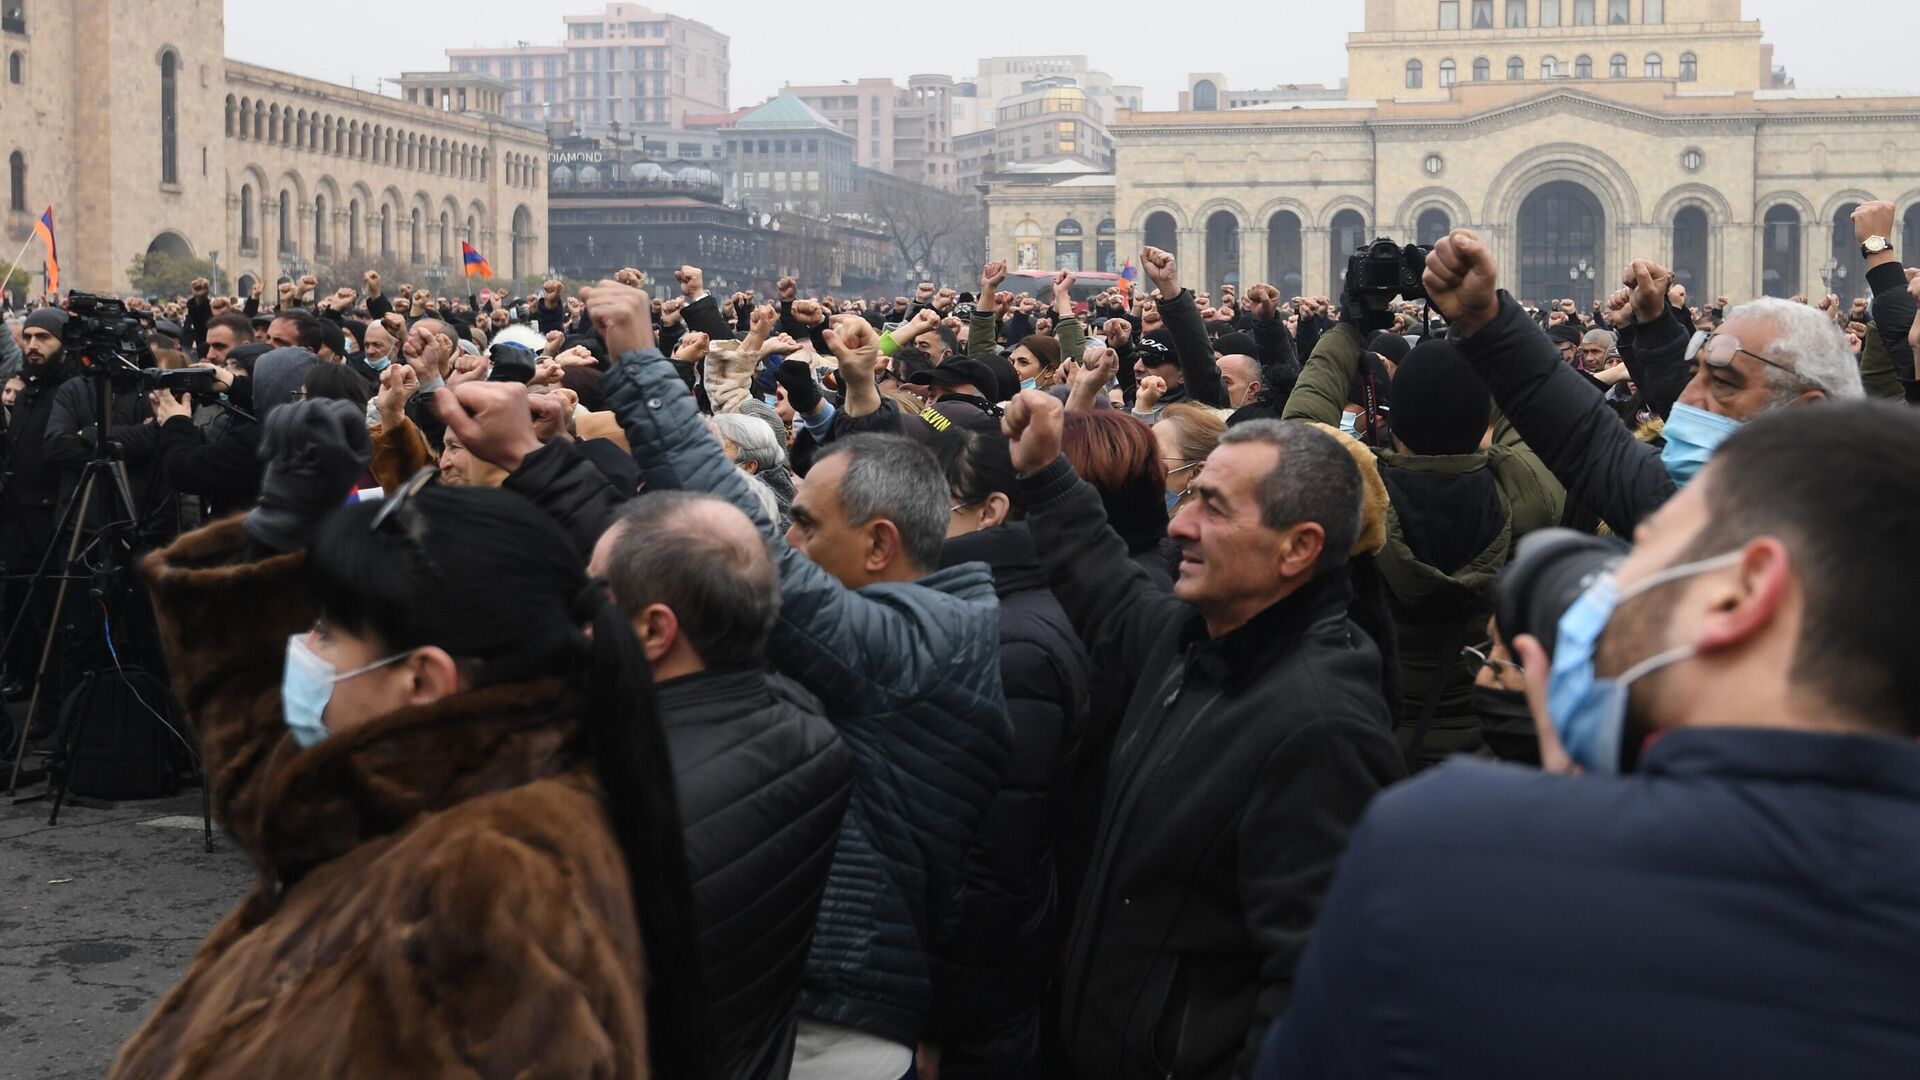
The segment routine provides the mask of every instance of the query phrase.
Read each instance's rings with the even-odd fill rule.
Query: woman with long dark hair
[[[477,1075],[705,1076],[705,1042],[693,920],[675,796],[645,662],[626,620],[586,578],[572,540],[543,512],[506,490],[425,486],[426,472],[388,499],[329,511],[370,452],[361,415],[344,402],[311,401],[278,408],[265,427],[269,464],[260,508],[185,536],[144,563],[180,698],[198,731],[218,817],[259,871],[255,890],[208,936],[182,980],[120,1052],[114,1076]]]

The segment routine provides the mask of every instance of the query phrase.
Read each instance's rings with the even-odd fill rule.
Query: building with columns
[[[1079,218],[1112,219],[1122,260],[1145,243],[1174,250],[1196,284],[1272,282],[1286,294],[1338,294],[1349,253],[1376,235],[1429,242],[1456,226],[1474,228],[1492,243],[1506,286],[1530,301],[1570,296],[1584,304],[1607,293],[1629,259],[1648,256],[1668,263],[1695,292],[1742,297],[1830,292],[1860,296],[1865,274],[1847,215],[1863,200],[1892,199],[1902,223],[1896,245],[1920,253],[1920,97],[1865,89],[1799,90],[1775,67],[1759,23],[1742,19],[1738,0],[1366,0],[1365,30],[1349,38],[1350,97],[1216,108],[1124,113],[1112,129],[1115,149],[1111,203],[1085,205],[1094,190],[1083,176],[992,178],[988,199],[991,253],[1011,259],[1021,244],[1038,244],[1042,266],[1055,266],[1054,184],[1071,185]]]
[[[500,84],[480,76],[439,73],[400,83],[413,100],[354,90],[225,58],[222,5],[216,0],[71,0],[60,5],[9,0],[0,28],[8,78],[0,82],[0,154],[8,157],[10,189],[4,231],[17,250],[44,209],[54,207],[64,288],[125,293],[133,259],[153,251],[205,259],[217,254],[224,286],[249,278],[271,281],[295,268],[325,269],[344,282],[378,260],[399,268],[443,266],[450,279],[460,276],[460,240],[474,242],[503,277],[539,274],[546,269],[545,135],[503,119]],[[32,270],[42,265],[36,243],[21,262]]]

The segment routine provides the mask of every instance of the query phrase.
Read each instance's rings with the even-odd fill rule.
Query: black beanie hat
[[[1579,327],[1569,322],[1551,327],[1548,331],[1549,337],[1557,343],[1566,342],[1578,347],[1582,343],[1583,333]]]
[[[64,342],[64,334],[68,319],[67,313],[60,308],[48,306],[39,308],[27,315],[23,323],[23,329],[42,329]]]
[[[1215,350],[1220,355],[1246,355],[1257,359],[1259,355],[1259,347],[1255,337],[1244,331],[1235,331],[1230,333],[1223,334],[1215,341]]]
[[[1387,360],[1397,365],[1404,360],[1412,346],[1404,335],[1390,331],[1379,331],[1372,336],[1367,345],[1367,350],[1382,355]]]
[[[1467,454],[1477,449],[1486,432],[1491,413],[1490,393],[1471,365],[1450,342],[1435,340],[1416,345],[1399,365],[1394,378],[1393,434],[1415,454],[1432,455]]]

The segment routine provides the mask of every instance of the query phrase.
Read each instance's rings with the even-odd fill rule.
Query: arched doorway
[[[1855,236],[1851,217],[1860,204],[1849,202],[1837,207],[1832,218],[1830,263],[1822,268],[1827,291],[1837,295],[1842,302],[1848,302],[1857,297],[1865,295],[1865,268]]]
[[[147,255],[161,254],[178,259],[192,259],[194,255],[191,245],[179,234],[171,230],[166,230],[156,235],[147,248]]]
[[[1601,241],[1604,225],[1604,212],[1591,191],[1572,181],[1552,181],[1533,191],[1521,205],[1518,230],[1521,298],[1542,304],[1558,298],[1572,298],[1581,309],[1592,307],[1597,285],[1608,280],[1602,265]]]
[[[1708,295],[1714,287],[1711,280],[1708,247],[1708,219],[1703,209],[1693,206],[1686,206],[1677,211],[1673,221],[1673,269],[1676,281],[1687,288],[1690,295]]]
[[[1415,232],[1417,244],[1431,246],[1449,234],[1452,229],[1450,217],[1445,210],[1438,208],[1429,208],[1421,213],[1417,220]]]
[[[1920,254],[1920,202],[1907,209],[1903,219],[1903,241],[1899,250],[1904,256],[1909,253]]]
[[[1177,227],[1172,215],[1164,211],[1156,211],[1147,217],[1144,230],[1144,241],[1147,246],[1154,247],[1172,254],[1178,255]]]
[[[1768,209],[1763,220],[1762,295],[1780,298],[1788,298],[1801,294],[1801,219],[1798,210],[1787,204],[1778,204]]]
[[[1201,291],[1210,292],[1225,284],[1240,285],[1240,232],[1237,218],[1229,211],[1221,210],[1212,214],[1207,221],[1206,263],[1204,281],[1200,283]]]
[[[236,289],[239,295],[243,297],[250,295],[252,289],[258,280],[252,273],[241,274],[236,283]]]
[[[1283,210],[1272,215],[1268,224],[1268,250],[1267,281],[1278,289],[1284,298],[1300,295],[1304,286],[1303,271],[1301,220],[1294,212]]]
[[[1330,223],[1328,295],[1336,300],[1343,291],[1348,263],[1352,254],[1368,243],[1366,222],[1357,210],[1347,209],[1335,213]]]

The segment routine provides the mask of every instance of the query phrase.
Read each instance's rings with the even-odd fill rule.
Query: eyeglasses
[[[963,509],[974,506],[980,505],[984,500],[977,500],[965,501],[957,503],[950,508],[950,516],[959,512]]]
[[[1735,354],[1744,354],[1767,365],[1797,376],[1797,371],[1794,367],[1776,361],[1743,347],[1738,339],[1724,332],[1718,332],[1707,336],[1698,353],[1699,360],[1711,368],[1723,370],[1731,367]]]
[[[1465,645],[1461,650],[1461,657],[1467,664],[1472,675],[1477,678],[1481,670],[1490,666],[1496,668],[1496,674],[1503,674],[1509,671],[1524,676],[1524,670],[1520,664],[1493,656],[1494,643],[1490,640],[1481,643],[1478,647]]]
[[[1167,476],[1170,478],[1182,472],[1199,467],[1204,464],[1204,460],[1181,464],[1176,468],[1167,469]],[[1164,463],[1169,463],[1184,461],[1179,458],[1163,458]]]
[[[403,521],[401,514],[418,492],[438,480],[438,470],[432,465],[419,470],[398,487],[393,494],[385,499],[370,523],[369,532],[376,535],[388,530],[406,542],[420,558],[423,564],[435,577],[445,580],[447,576],[440,564],[434,559],[423,538],[417,513],[409,513]]]

